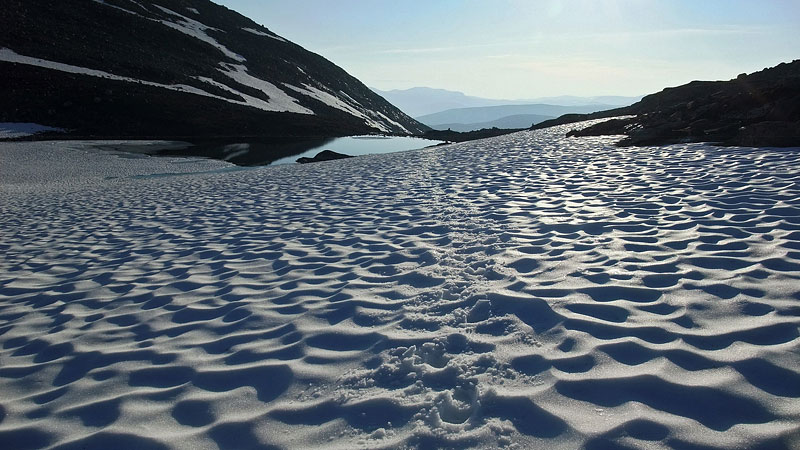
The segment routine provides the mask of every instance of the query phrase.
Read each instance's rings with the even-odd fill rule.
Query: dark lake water
[[[155,155],[176,156],[199,156],[222,160],[243,166],[294,164],[299,157],[312,157],[325,149],[353,156],[387,153],[419,149],[440,144],[440,141],[411,137],[373,136],[355,136],[338,138],[295,140],[286,139],[282,140],[237,142],[219,141],[194,143],[187,147],[158,149],[154,151],[138,150],[141,152]]]

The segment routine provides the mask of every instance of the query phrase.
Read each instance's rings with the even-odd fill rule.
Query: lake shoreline
[[[376,135],[363,134],[354,136],[332,137],[277,138],[265,139],[240,137],[207,139],[34,139],[27,138],[2,140],[0,143],[29,142],[91,142],[99,149],[114,152],[121,152],[160,157],[208,158],[227,162],[240,166],[258,166],[292,164],[299,158],[311,157],[324,150],[331,150],[351,156],[357,156],[414,150],[446,144],[447,142],[411,136]]]

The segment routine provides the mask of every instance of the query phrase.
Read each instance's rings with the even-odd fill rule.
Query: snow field
[[[140,157],[97,151],[98,143],[5,143],[0,147],[0,403],[0,441],[17,448],[167,448],[395,448],[399,447],[616,448],[797,448],[800,419],[800,332],[800,206],[798,149],[722,148],[698,144],[651,148],[615,148],[612,138],[564,138],[564,126],[444,147],[305,165],[242,169],[212,160]]]

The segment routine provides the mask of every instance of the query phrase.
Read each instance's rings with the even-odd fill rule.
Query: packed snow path
[[[654,148],[615,148],[611,138],[564,138],[564,127],[430,149],[305,165],[243,169],[208,160],[136,157],[98,151],[92,143],[0,143],[0,448],[394,448],[400,447],[619,448],[798,448],[800,438],[800,149],[723,148],[694,144]]]

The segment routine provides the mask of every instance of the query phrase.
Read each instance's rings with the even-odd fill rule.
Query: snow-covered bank
[[[9,448],[245,448],[462,447],[573,448],[797,448],[800,418],[800,150],[718,148],[696,144],[656,148],[614,148],[613,137],[566,139],[558,128],[411,152],[369,156],[317,164],[239,170],[219,161],[164,158],[127,159],[74,143],[0,143],[0,427],[0,442]]]
[[[45,132],[64,132],[65,130],[37,124],[33,123],[24,123],[0,122],[0,140],[21,138]]]

